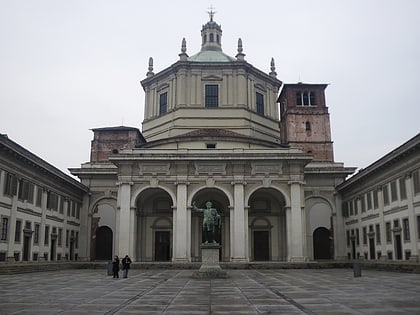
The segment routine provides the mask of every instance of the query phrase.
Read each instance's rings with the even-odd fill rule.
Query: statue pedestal
[[[193,273],[193,278],[201,279],[228,278],[226,271],[222,270],[219,264],[219,250],[221,246],[217,243],[210,243],[208,244],[203,244],[200,246],[202,251],[202,264],[199,270]]]

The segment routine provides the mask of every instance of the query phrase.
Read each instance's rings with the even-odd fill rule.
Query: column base
[[[174,258],[172,261],[175,263],[187,263],[191,262],[190,259],[186,258]]]

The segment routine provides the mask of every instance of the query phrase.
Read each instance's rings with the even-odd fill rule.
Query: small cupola
[[[222,30],[220,25],[217,24],[213,19],[216,12],[211,8],[208,12],[210,19],[205,25],[204,24],[201,31],[202,41],[202,46],[201,51],[212,50],[222,50],[221,45]]]

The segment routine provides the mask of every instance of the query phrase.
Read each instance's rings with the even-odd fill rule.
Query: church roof
[[[188,58],[188,61],[195,62],[231,62],[236,60],[236,59],[224,53],[220,50],[203,50]]]

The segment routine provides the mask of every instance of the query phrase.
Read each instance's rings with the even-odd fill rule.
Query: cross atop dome
[[[215,8],[211,5],[210,4],[209,11],[206,12],[209,14],[210,20],[211,21],[213,22],[213,18],[216,12],[217,11],[214,11]]]

